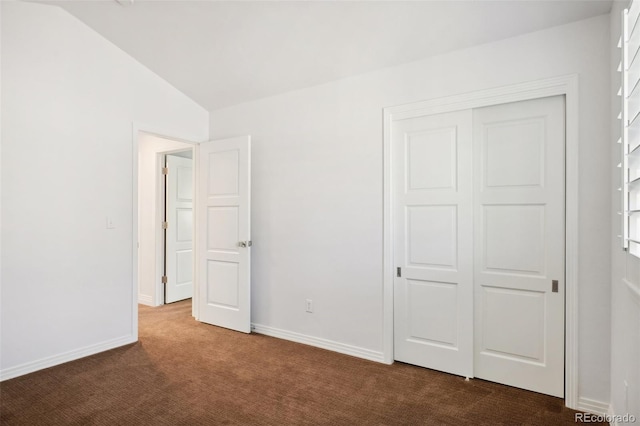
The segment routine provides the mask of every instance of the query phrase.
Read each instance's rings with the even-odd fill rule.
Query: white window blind
[[[618,70],[621,74],[621,86],[618,93],[621,98],[621,110],[618,118],[621,120],[621,137],[618,142],[622,145],[622,159],[619,165],[622,173],[622,209],[621,214],[623,219],[622,234],[623,247],[635,256],[640,257],[640,83],[640,24],[638,20],[640,13],[640,0],[631,1],[628,9],[623,11],[622,30],[619,45],[621,49],[621,60]]]

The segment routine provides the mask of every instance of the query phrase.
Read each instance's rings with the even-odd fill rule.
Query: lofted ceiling
[[[334,80],[447,52],[608,13],[611,7],[611,0],[499,1],[262,1],[162,1],[136,0],[128,7],[114,1],[68,0],[61,2],[44,1],[62,7],[207,109],[211,110]]]

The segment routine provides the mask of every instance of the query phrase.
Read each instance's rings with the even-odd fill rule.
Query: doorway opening
[[[171,301],[168,286],[165,300],[165,281],[171,281],[171,251],[165,252],[165,227],[171,230],[170,209],[165,218],[165,177],[163,169],[167,160],[192,161],[191,172],[184,166],[180,180],[192,184],[175,196],[183,201],[191,197],[191,206],[177,205],[175,235],[171,236],[167,231],[166,240],[185,245],[174,247],[174,274],[181,290],[191,290],[191,315],[198,321],[247,333],[251,332],[250,311],[250,254],[252,244],[250,230],[251,139],[248,135],[197,143],[148,133],[134,125],[133,132],[134,171],[133,200],[134,234],[132,256],[133,297],[132,318],[133,335],[137,337],[138,325],[138,304],[157,307]]]
[[[564,394],[564,96],[555,96],[412,118],[393,123],[392,143],[394,156],[395,185],[392,192],[395,213],[394,260],[397,270],[394,282],[394,356],[397,360],[467,377],[476,377],[559,397]]]
[[[195,144],[139,131],[138,138],[138,277],[137,302],[149,306],[158,306],[168,303],[189,298],[194,294],[193,287],[193,209],[191,205],[193,196],[193,160]],[[166,174],[168,161],[175,164],[176,172]],[[192,302],[192,313],[195,317],[196,304]]]
[[[565,197],[564,204],[566,221],[564,230],[557,233],[564,236],[565,296],[564,324],[559,325],[560,329],[564,328],[564,396],[566,407],[578,408],[577,386],[578,354],[578,319],[577,312],[578,290],[576,270],[579,261],[578,244],[577,190],[578,176],[578,104],[577,100],[578,86],[577,76],[569,75],[490,89],[384,109],[384,269],[384,354],[386,362],[392,363],[395,358],[394,337],[394,283],[401,272],[396,270],[395,258],[395,243],[399,229],[395,226],[398,214],[395,207],[394,189],[398,185],[394,163],[399,153],[394,151],[392,145],[394,124],[415,118],[462,111],[556,96],[564,96],[565,102],[564,118],[565,122]],[[555,293],[557,286],[555,277],[550,277],[550,291]],[[439,213],[434,209],[422,209],[418,213]],[[502,172],[511,170],[501,168],[512,163],[498,162]],[[434,290],[440,290],[439,285],[433,285]],[[496,209],[487,212],[495,215]],[[425,132],[424,137],[434,136]],[[454,203],[443,203],[450,207]],[[492,201],[486,205],[499,203]],[[503,221],[493,222],[503,225]],[[536,201],[528,204],[541,204]],[[444,280],[434,279],[439,282]]]

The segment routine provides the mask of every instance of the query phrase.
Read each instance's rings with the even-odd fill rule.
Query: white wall
[[[156,136],[148,133],[140,132],[138,139],[138,180],[139,184],[138,201],[138,234],[139,248],[138,277],[139,281],[138,290],[138,302],[146,305],[157,306],[164,303],[164,297],[158,285],[163,270],[162,257],[162,236],[161,225],[158,221],[158,208],[162,193],[161,179],[158,172],[159,160],[159,154],[165,152],[181,149],[191,149],[193,145]]]
[[[383,177],[382,108],[395,105],[573,73],[579,74],[580,190],[580,254],[579,273],[580,341],[579,396],[607,405],[609,400],[610,260],[609,83],[609,16],[600,17],[321,85],[211,112],[211,136],[217,138],[246,133],[252,134],[252,227],[253,231],[252,280],[252,321],[316,343],[325,340],[341,348],[350,346],[379,354],[382,350],[382,217]],[[314,314],[305,313],[305,298],[314,299]]]
[[[620,75],[617,71],[621,51],[617,47],[621,31],[621,15],[623,7],[629,2],[614,2],[611,14],[611,60],[610,64],[612,105],[611,112],[612,134],[610,138],[612,151],[610,169],[613,173],[612,182],[612,200],[611,215],[613,219],[611,233],[612,255],[611,312],[612,333],[611,338],[611,411],[617,415],[632,414],[640,422],[640,259],[627,254],[622,250],[620,238],[622,222],[618,212],[622,209],[621,193],[616,189],[621,187],[622,177],[620,170],[616,166],[621,160],[621,146],[614,143],[620,136],[621,125],[617,117],[620,110],[620,99],[616,94],[621,84]],[[629,388],[625,391],[625,380]]]
[[[133,309],[136,295],[133,286],[133,158],[132,123],[144,123],[169,135],[194,135],[201,141],[208,137],[208,113],[182,94],[73,17],[57,7],[23,2],[2,2],[2,8],[2,302],[1,311],[2,331],[0,377],[7,378],[136,339],[137,331]],[[106,216],[114,219],[115,229],[106,230]]]

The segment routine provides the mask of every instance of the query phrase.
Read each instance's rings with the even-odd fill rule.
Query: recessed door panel
[[[444,283],[415,280],[407,280],[408,292],[407,306],[409,307],[409,326],[410,334],[409,338],[418,343],[430,345],[445,346],[453,348],[457,348],[457,285],[452,283]]]
[[[455,269],[457,252],[457,206],[407,206],[407,249],[409,265],[417,266]]]
[[[222,262],[209,260],[207,263],[207,304],[221,306],[227,308],[238,309],[239,299],[239,277],[238,264],[230,262]]]
[[[545,205],[491,205],[483,207],[482,220],[483,231],[481,237],[484,243],[484,269],[489,270],[530,274],[544,274],[546,252],[545,251]]]
[[[456,127],[445,127],[426,131],[413,132],[406,135],[407,189],[410,190],[454,189],[456,185],[457,171],[457,162]]]
[[[189,167],[183,166],[179,166],[176,171],[177,177],[177,195],[178,200],[183,201],[193,201],[193,170],[190,164]]]
[[[178,242],[187,242],[191,243],[193,236],[193,213],[192,208],[180,208],[176,210],[176,228],[176,238]]]
[[[483,158],[484,180],[486,187],[542,187],[544,182],[545,122],[544,118],[533,118],[520,120],[507,120],[489,123],[483,127],[484,135]]]
[[[240,174],[239,154],[238,150],[233,149],[228,151],[213,152],[208,155],[207,168],[209,177],[207,187],[209,196],[217,197],[222,196],[237,196],[239,189],[239,172]]]
[[[192,286],[193,274],[193,251],[190,249],[176,252],[176,264],[178,265],[177,269],[176,280],[176,284],[181,286],[186,285]]]
[[[545,345],[544,325],[545,317],[545,293],[525,290],[517,290],[483,286],[483,308],[482,351],[483,355],[512,358],[520,360],[544,363]]]
[[[219,207],[209,207],[207,211],[207,249],[215,251],[238,252],[239,233],[239,210],[237,206],[221,206]]]

